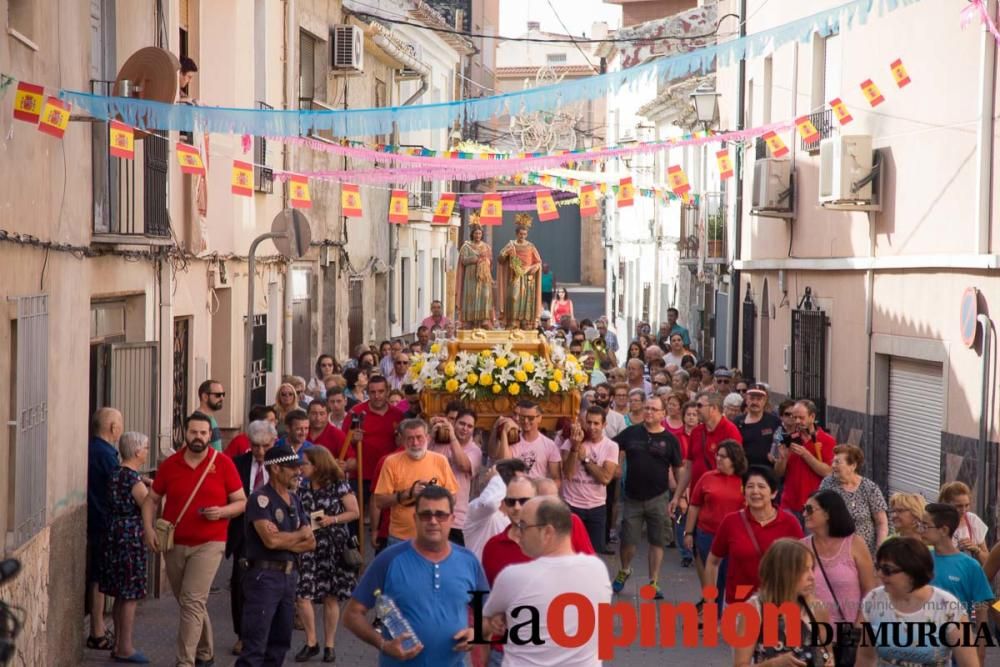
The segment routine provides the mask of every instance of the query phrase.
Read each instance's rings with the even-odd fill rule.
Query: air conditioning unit
[[[364,36],[362,31],[358,26],[350,25],[335,25],[331,30],[331,67],[334,71],[344,74],[359,74],[363,72],[364,47]]]
[[[752,209],[764,211],[792,211],[791,172],[792,168],[791,161],[787,159],[765,158],[754,161],[754,176],[752,198]]]
[[[840,135],[821,140],[820,146],[820,169],[819,200],[821,204],[852,202],[863,204],[872,203],[872,186],[871,181],[855,189],[855,184],[871,174],[873,166],[872,136],[868,135]]]

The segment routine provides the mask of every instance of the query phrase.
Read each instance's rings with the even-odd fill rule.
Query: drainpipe
[[[992,166],[994,147],[995,84],[997,45],[993,37],[988,30],[982,29],[980,40],[979,95],[979,116],[977,128],[976,171],[976,194],[975,203],[976,209],[975,252],[981,254],[990,252],[991,244],[991,222]],[[987,0],[985,4],[988,15],[995,18],[997,11],[997,0]]]
[[[286,264],[284,282],[282,345],[282,357],[281,374],[292,374],[293,346],[293,318],[292,314],[293,274],[291,262]],[[295,0],[285,0],[286,37],[284,58],[285,64],[284,71],[285,81],[284,92],[286,109],[291,109],[295,100],[294,51],[296,28]],[[283,167],[286,172],[291,170],[291,147],[286,142],[283,146]],[[283,208],[288,208],[287,188],[283,198]],[[249,275],[247,280],[255,280],[257,276]],[[248,317],[252,317],[252,313],[248,313]]]
[[[993,323],[986,314],[979,314],[977,320],[981,326],[982,336],[982,363],[981,408],[979,426],[979,438],[977,452],[977,470],[979,470],[979,479],[983,481],[978,486],[976,497],[977,513],[982,517],[988,516],[990,505],[990,491],[988,481],[990,477],[988,470],[988,440],[990,424],[991,400],[990,363],[993,332]]]
[[[172,295],[173,270],[171,262],[164,256],[159,262],[157,270],[159,286],[159,349],[158,353],[159,363],[158,416],[159,426],[157,436],[157,455],[152,463],[157,463],[172,453],[172,404],[171,399],[173,395],[172,372],[173,356]]]
[[[740,350],[740,284],[741,272],[734,269],[731,273],[731,311],[730,324],[732,333],[731,340],[731,367],[741,363]],[[736,151],[735,172],[737,176],[735,186],[734,239],[733,260],[740,261],[742,253],[743,178],[743,166],[742,151]],[[746,59],[741,57],[738,67],[737,120],[737,130],[743,130],[745,126]],[[739,36],[744,37],[746,33],[747,0],[741,0],[739,12]],[[749,369],[752,374],[757,375],[756,369]],[[748,369],[742,369],[745,375]]]
[[[869,450],[866,457],[870,461],[874,461],[874,408],[872,396],[873,392],[873,345],[874,271],[872,267],[876,253],[875,212],[868,212],[869,240],[869,255],[872,259],[866,272],[865,281],[865,313],[866,359],[865,393],[866,423],[865,431]]]

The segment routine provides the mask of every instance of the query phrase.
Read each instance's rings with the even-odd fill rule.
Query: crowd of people
[[[215,415],[226,399],[223,384],[209,379],[199,387],[199,408],[186,419],[183,446],[159,464],[153,480],[144,475],[152,457],[146,436],[123,432],[123,416],[105,407],[94,414],[88,484],[88,596],[92,612],[88,648],[110,651],[116,662],[149,662],[132,641],[136,605],[147,595],[147,549],[163,554],[167,578],[179,608],[175,664],[185,667],[213,664],[218,654],[206,603],[221,561],[232,559],[229,597],[239,665],[280,664],[292,647],[296,625],[303,631],[293,660],[335,663],[338,623],[380,652],[380,663],[443,665],[598,665],[596,634],[572,650],[555,646],[545,620],[548,605],[562,593],[576,593],[595,605],[640,592],[663,600],[659,579],[669,548],[699,583],[720,590],[718,609],[736,602],[797,604],[804,622],[840,622],[835,644],[805,655],[782,645],[733,649],[736,665],[982,664],[984,647],[853,646],[858,626],[921,619],[987,624],[1000,548],[990,550],[986,524],[970,510],[972,492],[961,481],[946,484],[933,504],[918,494],[895,493],[888,500],[864,471],[864,453],[856,444],[838,444],[820,424],[817,406],[806,398],[776,400],[767,384],[697,357],[674,308],[655,336],[641,323],[624,351],[606,319],[575,321],[571,304],[543,312],[539,328],[586,363],[591,373],[580,414],[546,433],[539,404],[525,399],[488,429],[481,429],[473,406],[453,401],[439,414],[424,414],[410,371],[411,354],[429,350],[432,331],[453,327],[437,301],[414,341],[389,340],[340,362],[327,354],[317,358],[313,378],[283,377],[272,405],[252,407],[246,429],[224,445]],[[538,641],[512,641],[525,604],[539,610]],[[391,622],[373,625],[369,611],[394,606],[408,623],[402,636]],[[639,544],[646,543],[648,581],[629,587]],[[105,594],[114,598],[112,633],[103,615]],[[469,613],[480,590],[480,617]],[[568,618],[564,632],[574,636],[576,619]],[[565,289],[556,289],[552,303],[565,301]]]

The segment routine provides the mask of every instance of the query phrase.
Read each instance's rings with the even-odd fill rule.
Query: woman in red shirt
[[[684,542],[685,548],[694,549],[702,569],[705,565],[715,535],[724,517],[741,509],[744,505],[742,478],[747,469],[747,461],[742,446],[734,440],[724,440],[719,444],[716,454],[716,469],[708,472],[701,477],[693,488],[687,515]],[[715,580],[702,579],[703,586],[712,583],[721,588],[726,576],[727,562],[722,560]]]
[[[570,299],[565,288],[560,287],[556,289],[554,297],[551,304],[551,309],[554,321],[558,326],[561,322],[561,318],[567,314],[571,319],[574,318],[574,312],[573,303]]]
[[[747,508],[724,516],[716,533],[706,563],[705,581],[715,581],[723,559],[728,559],[725,581],[725,601],[729,603],[746,599],[759,588],[759,568],[762,556],[775,541],[781,538],[801,539],[804,535],[797,519],[790,513],[775,506],[774,502],[778,489],[777,480],[772,469],[759,466],[751,466],[743,477],[744,495]]]

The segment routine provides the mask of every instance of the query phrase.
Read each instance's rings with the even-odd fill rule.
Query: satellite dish
[[[271,230],[273,242],[280,254],[286,257],[298,259],[303,257],[308,250],[311,242],[311,228],[308,220],[304,214],[294,209],[284,209],[273,220]]]
[[[117,75],[112,94],[116,96],[173,104],[177,96],[180,62],[174,54],[167,50],[156,47],[145,47],[132,54],[126,61]],[[144,138],[145,134],[139,130],[136,134],[136,139]]]

